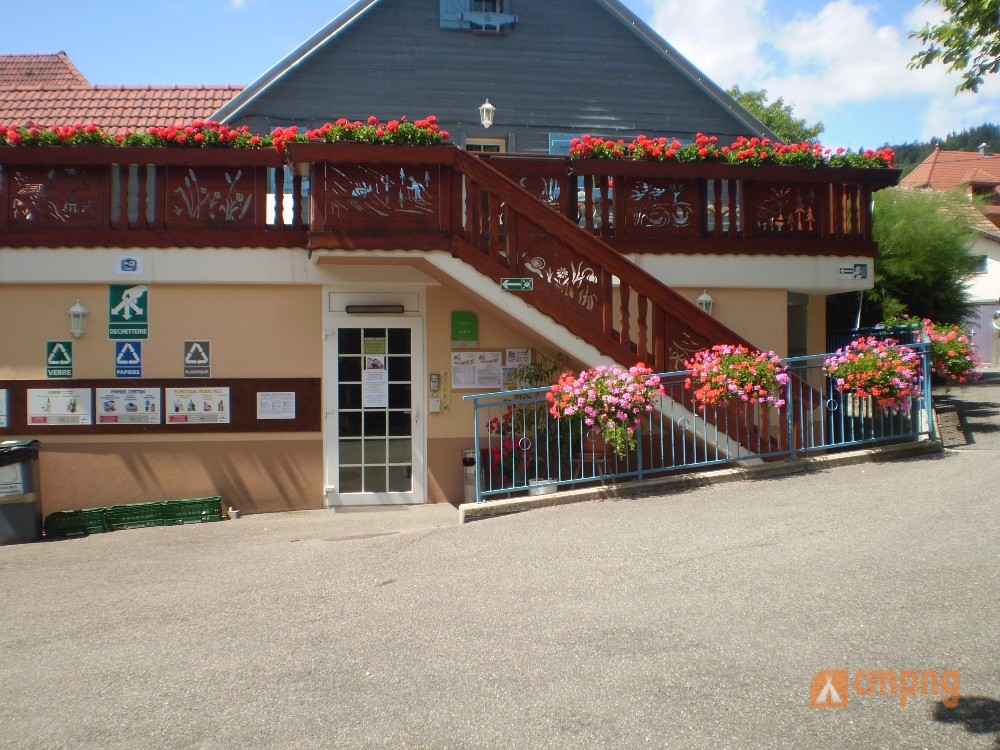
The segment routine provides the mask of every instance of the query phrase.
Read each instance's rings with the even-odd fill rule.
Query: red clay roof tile
[[[64,51],[51,54],[0,54],[0,89],[20,86],[43,87],[89,87],[90,84],[69,59]]]
[[[931,188],[937,190],[949,190],[961,185],[972,182],[985,184],[1000,183],[1000,155],[983,155],[979,152],[947,151],[938,148],[899,182],[901,187]]]
[[[244,88],[234,85],[165,86],[118,86],[65,87],[59,88],[14,87],[0,90],[0,124],[55,126],[77,123],[95,123],[112,134],[174,124],[188,124],[194,120],[207,118]]]

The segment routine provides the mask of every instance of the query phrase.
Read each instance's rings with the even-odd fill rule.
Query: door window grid
[[[408,492],[412,490],[412,447],[411,426],[412,404],[412,354],[410,330],[387,328],[341,328],[338,333],[338,417],[340,428],[339,455],[339,492],[344,493],[371,492]],[[362,407],[362,376],[365,340],[385,340],[385,361],[388,378],[388,407]]]

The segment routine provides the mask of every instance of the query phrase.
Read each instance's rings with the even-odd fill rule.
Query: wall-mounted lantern
[[[483,104],[479,106],[480,121],[483,127],[488,129],[493,123],[496,109],[487,98]]]
[[[707,314],[711,315],[713,310],[714,300],[708,293],[707,290],[703,290],[702,294],[696,298],[696,303],[701,310]]]
[[[77,339],[81,337],[85,331],[86,326],[86,322],[89,312],[81,303],[78,298],[75,303],[67,312],[69,319],[70,334]]]

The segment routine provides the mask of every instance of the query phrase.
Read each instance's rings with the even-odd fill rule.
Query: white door
[[[422,318],[345,316],[329,319],[324,357],[325,417],[324,439],[327,504],[331,506],[423,503],[426,498],[423,337]]]

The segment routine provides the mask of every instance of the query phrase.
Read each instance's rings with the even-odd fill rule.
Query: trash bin
[[[41,537],[41,513],[37,463],[39,442],[35,440],[11,440],[0,442],[0,545],[38,541]]]
[[[476,474],[477,468],[476,453],[474,449],[463,450],[462,457],[462,462],[464,474],[464,503],[476,503]]]

